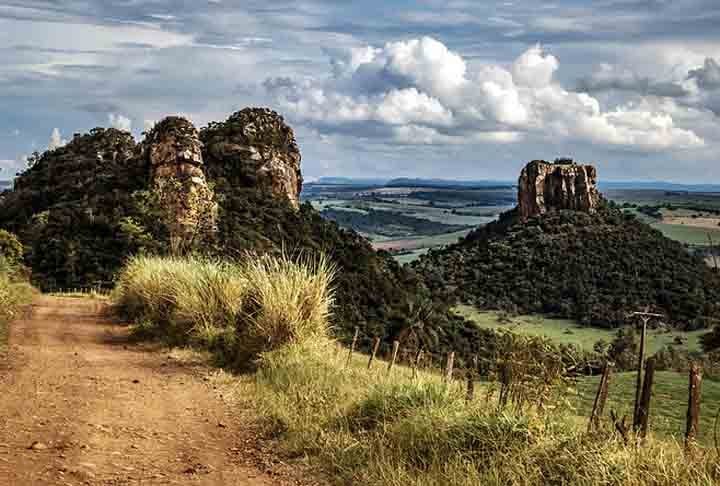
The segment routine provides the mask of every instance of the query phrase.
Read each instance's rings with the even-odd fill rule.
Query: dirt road
[[[250,464],[241,456],[251,441],[238,411],[230,409],[203,378],[203,369],[170,358],[167,353],[152,352],[127,343],[127,329],[102,317],[102,301],[42,296],[37,298],[28,318],[13,323],[10,338],[9,362],[0,369],[0,485],[149,485],[182,484],[258,486],[285,484]]]

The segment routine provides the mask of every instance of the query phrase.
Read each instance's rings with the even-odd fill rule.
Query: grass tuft
[[[233,263],[204,258],[151,257],[139,256],[131,259],[120,274],[114,294],[118,312],[137,323],[137,333],[164,338],[173,344],[196,344],[214,350],[225,363],[245,366],[263,352],[286,345],[326,336],[332,304],[334,267],[324,257],[292,259],[288,256],[247,256],[241,262]]]

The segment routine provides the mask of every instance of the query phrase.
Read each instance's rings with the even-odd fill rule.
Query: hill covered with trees
[[[620,327],[628,322],[627,314],[649,306],[667,316],[666,322],[681,329],[691,330],[710,326],[720,315],[720,276],[700,258],[692,255],[679,243],[665,237],[658,231],[595,196],[594,181],[588,186],[586,171],[568,166],[567,171],[580,172],[581,184],[574,186],[574,175],[568,181],[520,181],[520,204],[530,199],[524,212],[521,207],[502,215],[498,221],[476,230],[456,244],[423,256],[414,266],[434,295],[449,301],[473,304],[480,308],[506,310],[519,313],[541,313],[576,319],[587,325],[603,327]],[[577,195],[586,186],[591,197],[584,199]],[[579,200],[585,202],[581,209],[567,209]],[[523,194],[525,183],[532,188],[532,194]],[[546,193],[536,198],[537,187],[545,189]],[[560,194],[558,188],[565,188],[569,194]],[[549,164],[548,171],[558,170]]]

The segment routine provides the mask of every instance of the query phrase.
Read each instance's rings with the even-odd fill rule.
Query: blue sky
[[[183,114],[200,126],[247,106],[270,106],[284,114],[296,131],[303,154],[303,172],[309,178],[330,175],[359,176],[418,176],[452,178],[515,178],[521,166],[530,159],[564,156],[598,164],[602,178],[610,180],[669,180],[681,182],[720,182],[720,4],[717,0],[481,1],[471,0],[369,1],[327,0],[0,0],[0,177],[7,178],[22,166],[25,155],[64,143],[72,134],[103,125],[131,130],[139,139],[144,128],[166,115]]]

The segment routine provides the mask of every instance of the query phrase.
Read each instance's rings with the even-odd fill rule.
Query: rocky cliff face
[[[155,193],[163,218],[163,222],[170,233],[171,249],[175,254],[201,239],[208,237],[216,229],[217,207],[214,193],[208,186],[203,169],[202,145],[197,129],[186,119],[179,117],[168,117],[154,127],[140,146],[139,155],[149,169],[151,190]]]
[[[301,155],[293,131],[279,114],[269,109],[247,108],[232,115],[226,122],[212,123],[202,131],[200,137],[204,145],[202,153],[210,175],[220,186],[243,187],[254,188],[288,200],[296,209],[299,205],[299,196],[302,186],[302,178],[300,169]]]
[[[580,165],[572,163],[551,163],[539,160],[535,160],[527,164],[523,170],[519,179],[518,190],[519,210],[521,219],[526,220],[531,217],[551,211],[567,209],[591,213],[595,211],[600,201],[600,194],[596,188],[597,174],[595,167],[591,165]]]
[[[292,131],[277,113],[264,109],[245,109],[221,123],[214,123],[200,132],[186,119],[171,116],[157,124],[138,145],[130,133],[114,129],[95,128],[86,134],[78,134],[66,145],[33,158],[32,165],[17,178],[14,188],[0,193],[0,228],[15,232],[26,245],[26,262],[32,267],[44,289],[90,285],[110,286],[113,274],[128,255],[143,252],[182,252],[186,249],[209,250],[221,240],[220,232],[242,225],[235,238],[253,239],[246,233],[258,221],[246,221],[249,215],[237,208],[247,208],[259,201],[296,214],[301,186],[300,153]]]

